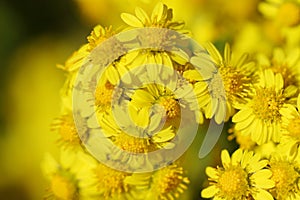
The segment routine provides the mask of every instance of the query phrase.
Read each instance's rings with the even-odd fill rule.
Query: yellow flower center
[[[158,183],[156,185],[158,192],[160,195],[160,199],[166,199],[165,197],[170,194],[173,193],[174,196],[178,198],[179,194],[183,192],[184,189],[187,189],[187,186],[186,186],[189,182],[188,178],[183,176],[183,168],[176,165],[172,165],[162,169],[160,170],[162,171],[157,172],[156,176],[154,176],[154,183]]]
[[[282,92],[277,93],[273,88],[257,88],[256,90],[256,94],[253,98],[253,103],[252,105],[255,115],[262,120],[267,123],[279,122],[281,118],[279,111],[282,107],[284,103],[285,99],[284,94],[283,96]]]
[[[62,123],[61,121],[59,132],[61,136],[61,139],[65,142],[72,144],[78,144],[80,143],[80,139],[77,133],[77,130],[74,123],[72,118],[70,117],[65,116],[62,120]],[[71,119],[68,119],[69,118]]]
[[[128,187],[124,180],[128,174],[124,172],[118,171],[105,166],[101,164],[100,163],[96,169],[95,168],[95,173],[98,179],[98,187],[99,191],[103,192],[103,195],[105,199],[111,199],[109,198],[115,195],[119,195],[124,192],[128,191]]]
[[[277,61],[272,61],[272,66],[271,64],[270,69],[275,73],[273,74],[280,73],[282,75],[284,82],[284,86],[286,87],[290,85],[298,85],[298,81],[297,81],[295,76],[293,72],[290,70],[286,64],[282,64],[275,62]]]
[[[295,168],[293,164],[286,161],[279,162],[278,161],[270,163],[272,174],[271,180],[272,179],[275,183],[275,188],[271,190],[271,191],[276,199],[287,199],[289,195],[294,194],[296,191],[298,186],[297,185],[297,181],[300,177]]]
[[[123,132],[122,132],[115,138],[114,142],[117,146],[126,151],[134,153],[145,153],[153,151],[157,149],[155,145],[152,143],[151,143],[150,139],[142,138],[135,137],[127,134]]]
[[[233,69],[232,67],[221,67],[220,70],[221,76],[222,74],[222,79],[224,86],[224,88],[229,99],[232,100],[236,100],[236,98],[242,98],[247,97],[250,90],[251,82],[251,78],[248,77],[243,73]]]
[[[219,178],[218,185],[223,196],[229,197],[233,197],[229,199],[239,199],[247,193],[248,186],[247,175],[245,171],[240,167],[232,167],[228,169],[227,169],[221,174]]]
[[[51,188],[54,195],[59,198],[65,200],[77,199],[77,189],[73,182],[72,182],[68,179],[59,175],[55,175],[52,179],[51,184]]]
[[[160,99],[160,104],[165,110],[165,112],[168,118],[170,119],[175,118],[179,116],[180,116],[180,106],[177,100],[176,100],[172,97],[164,97]]]
[[[96,88],[95,95],[95,105],[99,107],[105,107],[110,105],[111,103],[113,93],[114,89],[114,86],[108,82],[105,85],[99,86]]]
[[[285,2],[287,3],[283,3],[279,8],[276,19],[279,24],[287,26],[295,26],[299,24],[300,22],[300,7],[294,3],[290,2]]]
[[[291,120],[287,127],[288,135],[292,137],[297,140],[300,140],[300,116],[299,116],[295,119]]]

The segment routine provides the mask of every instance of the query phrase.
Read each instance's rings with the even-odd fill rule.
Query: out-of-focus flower
[[[65,200],[74,199],[91,199],[96,194],[96,190],[91,185],[87,185],[84,179],[87,177],[92,176],[92,169],[96,163],[87,160],[92,160],[92,158],[88,156],[81,152],[75,153],[68,151],[61,151],[61,158],[59,163],[49,154],[46,155],[44,160],[42,164],[42,168],[45,175],[51,184],[47,190],[45,198],[48,199],[61,199]],[[90,164],[93,163],[93,165]]]
[[[239,149],[232,154],[231,159],[227,150],[223,150],[221,155],[222,163],[223,167],[214,168],[210,167],[206,167],[206,172],[209,177],[209,181],[210,185],[202,191],[201,195],[205,198],[239,200],[251,199],[259,200],[263,199],[268,200],[273,200],[272,195],[266,190],[273,187],[274,187],[274,182],[270,178],[272,175],[271,171],[263,168],[267,166],[268,162],[267,160],[261,160],[259,154],[255,154],[251,151],[244,151]]]
[[[277,25],[281,26],[294,26],[299,25],[300,21],[300,1],[296,0],[266,0],[265,2],[261,2],[259,5],[259,10],[268,18],[274,20]]]

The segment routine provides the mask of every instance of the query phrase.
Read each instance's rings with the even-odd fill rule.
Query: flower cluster
[[[239,147],[230,155],[227,149],[221,152],[221,165],[215,168],[207,166],[206,173],[209,178],[204,184],[206,188],[202,190],[201,197],[208,198],[230,200],[280,200],[300,198],[300,87],[300,2],[291,0],[265,0],[256,5],[266,19],[266,27],[278,30],[276,38],[281,39],[263,45],[273,49],[272,54],[264,54],[259,47],[249,53],[239,50],[247,42],[235,40],[233,46],[225,42],[222,53],[213,43],[208,42],[198,48],[189,41],[190,31],[184,29],[184,23],[173,19],[173,10],[161,3],[157,4],[150,17],[142,8],[135,8],[135,15],[127,13],[121,14],[122,20],[126,23],[126,27],[115,29],[108,27],[96,26],[88,37],[88,43],[84,45],[69,58],[64,65],[57,66],[67,73],[67,79],[61,91],[62,101],[62,115],[53,121],[52,129],[57,133],[58,138],[57,143],[61,150],[61,161],[57,162],[48,154],[43,164],[43,170],[50,183],[46,199],[158,199],[165,200],[178,199],[188,188],[190,181],[183,166],[185,153],[176,160],[160,166],[167,160],[166,156],[157,156],[154,163],[150,158],[150,154],[166,150],[176,152],[182,141],[193,136],[188,129],[194,121],[201,127],[213,120],[217,125],[225,123],[230,126],[228,139]],[[74,91],[79,90],[85,95],[90,88],[94,93],[88,94],[86,107],[81,108],[80,112],[74,109],[76,98]],[[85,83],[77,80],[85,72],[82,68],[90,69],[105,65],[104,69]],[[122,38],[122,32],[145,29],[146,31],[136,37]],[[128,51],[128,46],[137,43],[146,48]],[[96,155],[86,146],[90,145],[101,152],[111,152],[101,155]],[[140,173],[140,167],[154,170]],[[105,54],[105,59],[99,60],[99,53]],[[84,121],[77,120],[79,114]],[[106,46],[105,52],[99,46]],[[157,30],[156,35],[150,30]],[[136,155],[143,155],[140,160]],[[107,163],[99,162],[106,159]]]

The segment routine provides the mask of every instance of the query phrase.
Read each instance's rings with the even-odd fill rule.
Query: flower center
[[[183,176],[183,168],[176,165],[172,165],[165,168],[158,172],[157,176],[155,176],[154,181],[156,184],[159,193],[162,198],[171,193],[173,193],[175,196],[182,192],[185,189],[187,189],[186,184],[190,183],[189,182],[188,178]]]
[[[101,164],[99,164],[97,168],[95,170],[95,174],[97,175],[98,181],[98,189],[104,191],[104,195],[105,199],[111,197],[116,194],[120,194],[124,192],[128,191],[128,187],[124,180],[126,177],[128,175],[124,172],[118,171],[105,166]]]
[[[286,87],[290,85],[297,85],[298,81],[297,81],[295,76],[291,70],[290,70],[286,64],[282,64],[275,62],[277,61],[272,61],[272,66],[271,64],[270,69],[275,73],[273,74],[279,73],[281,74],[284,80],[284,86]]]
[[[274,162],[270,164],[272,173],[272,177],[271,178],[275,183],[275,187],[271,192],[275,195],[276,199],[287,199],[288,195],[294,193],[297,187],[297,180],[300,176],[299,175],[296,171],[293,164],[285,161],[283,162]]]
[[[247,175],[245,171],[242,168],[238,167],[232,167],[230,168],[225,170],[220,176],[218,183],[220,189],[224,196],[230,196],[234,198],[232,199],[240,199],[240,197],[246,194],[248,186]]]
[[[240,72],[231,68],[232,67],[221,67],[220,70],[221,74],[223,78],[222,82],[223,82],[226,93],[228,96],[230,100],[234,100],[235,97],[240,97],[242,98],[247,96],[250,89],[251,79]]]
[[[300,140],[300,116],[296,117],[298,118],[292,120],[288,125],[287,129],[289,133],[289,136],[293,137],[295,139]]]
[[[165,112],[168,118],[171,119],[175,118],[179,116],[180,116],[180,106],[177,100],[176,100],[172,97],[162,97],[160,100],[160,104],[165,110]]]
[[[77,194],[76,195],[77,189],[73,182],[72,182],[66,178],[59,175],[55,175],[52,179],[51,184],[51,188],[54,195],[59,198],[64,200],[75,199]]]
[[[281,24],[287,26],[295,26],[299,24],[300,22],[300,7],[297,5],[291,2],[286,2],[281,5],[278,11],[276,20]]]
[[[95,105],[99,107],[107,106],[111,104],[112,96],[114,90],[114,86],[108,82],[105,85],[99,86],[96,88],[95,95]]]
[[[74,144],[78,144],[80,141],[79,137],[77,133],[77,130],[73,121],[70,119],[68,120],[65,116],[65,119],[62,119],[62,123],[61,121],[59,132],[61,136],[61,139],[66,142]]]
[[[114,142],[117,146],[126,151],[134,153],[145,153],[153,151],[156,149],[155,145],[151,143],[149,139],[136,137],[129,135],[123,132],[122,132],[115,138]]]
[[[253,105],[252,105],[254,112],[255,115],[262,120],[263,120],[268,123],[279,122],[281,118],[279,111],[282,107],[285,100],[285,98],[282,92],[278,93],[272,88],[257,88],[256,90],[256,94],[253,98]]]

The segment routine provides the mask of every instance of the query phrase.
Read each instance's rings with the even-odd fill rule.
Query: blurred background
[[[40,168],[40,164],[45,152],[57,153],[54,134],[50,130],[50,125],[55,117],[59,116],[60,108],[60,100],[59,91],[62,86],[65,77],[63,72],[56,68],[56,64],[61,64],[77,49],[86,42],[86,38],[94,26],[98,24],[105,26],[113,25],[115,28],[123,24],[119,16],[123,12],[133,13],[136,6],[140,6],[150,14],[157,1],[145,0],[25,0],[1,0],[0,5],[0,59],[1,63],[0,70],[0,154],[0,199],[42,199],[47,184],[42,175]],[[269,51],[263,44],[264,39],[260,37],[254,38],[252,42],[248,40],[242,45],[237,41],[258,30],[253,24],[260,19],[257,9],[258,0],[247,0],[243,1],[237,0],[228,1],[224,0],[166,0],[162,2],[173,8],[175,19],[184,20],[188,29],[193,32],[193,37],[201,42],[212,41],[222,49],[225,41],[237,43],[238,48],[251,51],[256,42],[262,42],[259,48]],[[199,149],[199,145],[193,145],[186,159],[195,161],[186,164],[192,181],[189,191],[189,199],[199,199],[200,188],[203,183],[204,169],[208,163],[213,165],[215,161],[214,157],[219,157],[220,148],[228,146],[226,139],[228,133],[223,133],[223,138],[217,147],[218,151],[214,152],[205,160],[197,160],[193,158]],[[232,37],[238,33],[238,37]]]

